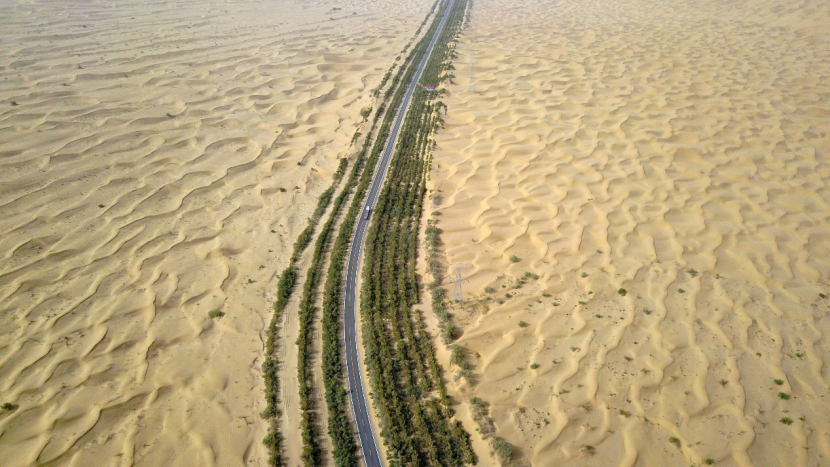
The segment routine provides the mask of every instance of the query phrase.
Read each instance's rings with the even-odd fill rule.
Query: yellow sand
[[[513,446],[518,465],[550,466],[581,465],[689,466],[711,460],[718,465],[830,465],[830,297],[830,259],[830,7],[824,1],[545,1],[475,0],[471,25],[460,38],[454,85],[448,85],[446,127],[438,133],[432,184],[441,191],[440,216],[447,266],[461,264],[467,305],[455,311],[464,333],[459,342],[474,356],[474,382],[451,386],[456,399],[479,396],[490,404],[498,434]],[[516,288],[526,271],[539,276]],[[470,90],[470,58],[474,60],[474,92]],[[481,465],[498,464],[484,451]]]
[[[261,365],[264,327],[269,319],[277,274],[286,265],[291,246],[341,157],[352,155],[350,139],[362,120],[360,110],[372,104],[371,93],[424,17],[432,2],[409,5],[389,0],[228,2],[215,0],[163,2],[93,0],[88,2],[0,2],[0,348],[0,401],[20,404],[16,412],[0,411],[0,462],[4,467],[49,463],[60,465],[264,465]],[[299,444],[299,428],[288,431],[286,446]],[[286,379],[285,393],[296,396],[297,388]],[[221,310],[226,316],[210,320],[209,311]]]

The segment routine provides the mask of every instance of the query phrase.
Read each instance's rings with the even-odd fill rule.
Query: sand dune
[[[489,403],[498,434],[512,445],[519,465],[701,465],[709,458],[718,465],[827,465],[830,460],[830,391],[827,367],[830,362],[830,229],[830,80],[828,5],[820,1],[663,2],[641,1],[548,1],[518,4],[500,0],[479,0],[458,47],[455,84],[448,86],[446,128],[438,133],[432,183],[441,192],[440,217],[447,265],[465,265],[467,306],[456,309],[456,321],[465,331],[459,341],[474,357],[475,381],[453,386],[457,399],[476,395]],[[483,465],[498,463],[482,452]],[[470,90],[472,56],[475,91]]]
[[[386,1],[312,2],[231,2],[210,0],[182,2],[5,2],[0,7],[0,282],[0,401],[19,404],[17,411],[0,411],[0,456],[3,465],[259,465],[264,462],[261,377],[262,329],[269,318],[276,273],[285,265],[293,242],[341,158],[350,155],[350,139],[362,120],[360,110],[371,104],[371,92],[424,17],[429,4],[409,5]],[[225,312],[221,319],[209,319],[211,309]]]

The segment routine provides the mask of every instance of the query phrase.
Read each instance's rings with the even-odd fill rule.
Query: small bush
[[[673,444],[679,448],[681,444],[679,439],[675,437],[670,437],[669,440],[669,442]]]
[[[627,411],[620,409],[619,412],[620,415],[626,418],[629,418],[631,415],[631,413]]]
[[[541,366],[537,363],[534,363],[530,365],[530,368],[535,370],[536,369],[537,369]]]
[[[0,406],[3,410],[12,411],[16,410],[20,406],[17,404],[6,402]]]
[[[260,413],[260,417],[263,419],[270,419],[279,416],[281,413],[279,409],[275,407],[271,406],[272,407],[268,407],[261,412]]]
[[[791,425],[793,422],[793,420],[787,417],[783,417],[785,418],[780,419],[780,422],[786,425]]]
[[[220,318],[224,316],[226,314],[225,313],[218,309],[216,309],[209,312],[209,317],[213,319],[216,318]]]
[[[492,444],[494,452],[502,461],[509,461],[512,457],[512,449],[510,445],[503,439],[497,436],[492,439]]]
[[[513,255],[510,257],[510,261],[514,263],[517,263],[521,261],[521,259],[515,255]]]
[[[688,269],[686,272],[693,278],[694,278],[700,273],[694,269]]]
[[[790,395],[783,392],[779,392],[778,394],[778,398],[784,400],[789,400],[791,396]]]
[[[706,458],[704,462],[705,465],[712,465],[716,462],[712,459],[710,458]]]
[[[488,293],[495,293],[496,291],[496,289],[494,287],[488,286],[486,287],[485,288],[485,292]]]
[[[581,278],[585,278],[589,276],[588,275],[586,272],[582,272],[580,275]]]
[[[524,328],[529,326],[529,324],[528,323],[523,321],[519,321],[518,326]]]
[[[627,292],[624,288],[620,288],[619,290],[618,288],[618,294],[622,296],[624,296],[628,293]]]
[[[780,379],[775,379],[774,382],[777,385],[783,385],[784,381]]]

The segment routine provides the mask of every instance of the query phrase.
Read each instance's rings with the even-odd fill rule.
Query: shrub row
[[[293,245],[293,251],[288,265],[281,274],[277,286],[277,295],[273,308],[272,316],[266,334],[265,358],[262,367],[265,389],[266,408],[260,414],[262,418],[268,420],[268,432],[263,442],[269,451],[269,466],[285,466],[282,456],[282,442],[283,438],[279,430],[279,418],[281,414],[278,408],[279,388],[279,381],[278,377],[279,363],[276,353],[278,334],[278,324],[296,283],[297,277],[296,263],[304,250],[308,245],[314,229],[331,201],[332,195],[345,174],[349,161],[343,157],[340,162],[330,187],[319,196],[317,205],[305,228]]]
[[[499,459],[501,465],[509,467],[515,467],[515,463],[513,457],[512,447],[503,439],[495,435],[496,428],[489,412],[489,405],[483,399],[474,396],[469,399],[469,401],[474,421],[479,425],[479,432],[485,440],[489,440],[493,454]]]
[[[340,314],[339,301],[343,266],[354,223],[390,129],[395,116],[393,112],[387,112],[379,130],[372,151],[368,154],[368,145],[372,138],[371,131],[352,169],[344,189],[335,200],[331,215],[319,234],[300,305],[299,317],[300,329],[298,340],[298,375],[300,383],[300,403],[302,414],[303,463],[307,466],[319,465],[321,456],[313,395],[313,382],[310,359],[313,327],[316,314],[315,300],[327,248],[330,243],[334,227],[347,200],[356,186],[357,192],[332,250],[323,303],[323,371],[327,405],[329,416],[328,431],[333,443],[335,464],[339,466],[357,466],[356,446],[348,417],[339,338],[340,332]],[[406,87],[399,84],[412,76],[412,62],[417,63],[425,49],[423,45],[410,55],[399,70],[379,107],[373,122],[373,132],[383,109],[391,102],[392,108],[396,108],[402,100]],[[307,246],[311,236],[301,237]],[[319,218],[316,211],[312,218]]]
[[[341,335],[341,303],[345,263],[356,221],[361,212],[363,200],[371,182],[376,164],[383,150],[397,113],[389,111],[385,114],[364,170],[356,187],[350,208],[341,226],[332,249],[323,302],[323,372],[329,418],[329,433],[333,441],[335,463],[339,466],[357,466],[356,448],[347,410],[347,392],[345,387]],[[407,87],[400,84],[410,82],[427,48],[446,5],[436,15],[435,20],[423,39],[417,43],[398,71],[375,117],[377,123],[383,108],[396,109],[401,105]],[[355,165],[346,189],[335,202],[338,206],[349,194],[358,173],[359,165]]]
[[[453,414],[452,404],[442,380],[442,372],[435,356],[435,351],[421,313],[413,307],[420,299],[416,271],[419,226],[426,194],[426,175],[429,169],[429,151],[433,144],[431,136],[440,120],[438,110],[443,104],[435,101],[436,95],[419,88],[413,96],[399,139],[386,182],[377,203],[367,241],[366,263],[361,294],[361,310],[367,363],[375,402],[383,423],[382,433],[391,464],[404,465],[456,466],[477,463],[468,435],[458,421],[451,421]],[[445,28],[424,71],[421,82],[425,85],[438,86],[443,78],[452,54],[451,42],[457,33],[466,8],[466,0],[456,0]],[[428,240],[438,232],[431,230],[427,234]]]

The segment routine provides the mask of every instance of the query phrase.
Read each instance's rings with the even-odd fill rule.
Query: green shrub
[[[225,313],[218,309],[216,309],[209,312],[209,317],[212,319],[224,317]]]
[[[497,457],[504,462],[510,461],[512,458],[512,447],[503,439],[499,437],[494,437],[492,441],[493,450]]]
[[[20,405],[12,403],[6,402],[1,405],[0,407],[4,410],[9,411],[14,411],[20,407],[18,406]]]

